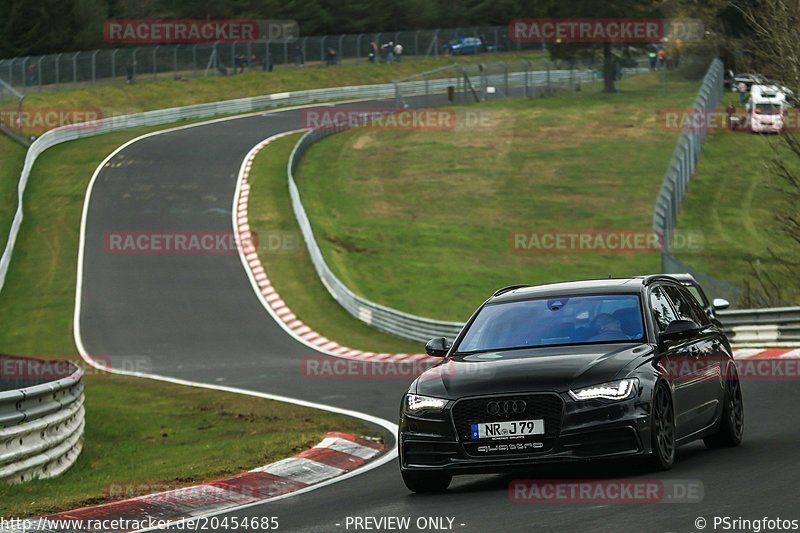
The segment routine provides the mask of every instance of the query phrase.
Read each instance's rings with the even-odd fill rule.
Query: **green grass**
[[[218,393],[138,379],[114,377],[86,380],[87,422],[84,451],[77,465],[61,478],[12,487],[0,486],[0,516],[29,515],[60,510],[100,501],[105,486],[111,482],[149,481],[187,483],[239,472],[289,455],[319,440],[326,430],[362,431],[360,422],[311,410],[284,406],[276,411],[276,403],[230,394]],[[72,333],[80,216],[89,178],[105,156],[121,144],[153,128],[144,128],[61,144],[43,153],[32,172],[25,197],[25,216],[4,289],[0,295],[0,352],[41,357],[77,358]]]
[[[4,250],[10,227],[17,204],[16,198],[17,190],[17,185],[24,161],[25,153],[25,148],[5,135],[0,134],[0,250]]]
[[[619,94],[608,95],[598,92],[598,86],[585,86],[582,92],[539,99],[506,101],[458,109],[486,113],[492,125],[443,131],[395,131],[362,129],[334,135],[314,145],[302,161],[296,179],[325,258],[341,280],[357,293],[372,300],[408,312],[439,319],[464,320],[485,297],[500,286],[521,283],[539,283],[581,278],[643,274],[660,270],[659,254],[557,253],[540,254],[512,251],[508,239],[514,230],[649,230],[654,202],[678,135],[661,127],[659,109],[690,106],[696,96],[699,82],[666,80],[658,74],[644,74],[621,81]]]
[[[273,285],[291,310],[302,320],[320,334],[345,346],[370,351],[401,353],[419,353],[422,347],[395,337],[381,333],[349,315],[330,295],[319,279],[302,240],[302,236],[293,213],[287,186],[286,164],[292,149],[301,134],[296,134],[273,142],[260,152],[255,161],[250,176],[251,192],[248,211],[251,225],[258,235],[268,235],[272,232],[289,232],[301,246],[290,253],[269,252],[263,245],[259,250],[259,256]]]
[[[796,269],[800,251],[797,244],[791,241],[776,218],[777,212],[799,207],[787,205],[785,197],[786,184],[776,177],[767,164],[776,149],[785,154],[785,148],[779,137],[740,132],[720,131],[709,135],[678,221],[678,229],[701,231],[704,236],[704,252],[697,257],[679,256],[683,261],[691,261],[692,266],[741,287],[749,286],[755,295],[764,293],[788,303],[800,302],[800,282],[796,275],[786,275]],[[790,156],[786,161],[792,161],[796,174],[800,174],[800,161]],[[743,302],[745,306],[759,303]]]
[[[86,379],[86,425],[84,449],[76,464],[61,477],[50,480],[37,480],[21,485],[0,485],[0,517],[19,517],[46,514],[105,502],[108,495],[124,493],[132,496],[179,487],[237,474],[290,456],[318,443],[327,431],[346,431],[364,434],[364,426],[356,420],[312,409],[251,397],[187,387],[142,379],[99,376]]]
[[[453,58],[447,57],[420,59],[408,58],[401,63],[387,64],[370,64],[365,60],[361,62],[351,62],[335,67],[322,67],[317,63],[308,63],[305,68],[289,67],[276,68],[272,73],[255,70],[236,75],[200,77],[189,76],[176,80],[167,75],[162,75],[159,81],[145,74],[140,74],[133,86],[118,81],[58,89],[47,89],[40,92],[32,91],[25,98],[25,109],[45,108],[90,109],[101,109],[105,116],[254,96],[287,91],[296,91],[319,88],[382,83],[455,63],[474,63],[540,59],[544,57],[541,52],[514,52]]]

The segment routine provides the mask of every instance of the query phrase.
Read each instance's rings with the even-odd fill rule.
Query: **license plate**
[[[478,439],[500,437],[543,435],[545,432],[543,419],[536,420],[514,421],[508,421],[484,423],[476,423],[471,425],[471,439]]]

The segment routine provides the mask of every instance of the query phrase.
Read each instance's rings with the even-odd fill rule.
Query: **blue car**
[[[481,39],[474,37],[460,37],[453,40],[443,46],[446,53],[450,55],[463,55],[480,53],[486,51]]]

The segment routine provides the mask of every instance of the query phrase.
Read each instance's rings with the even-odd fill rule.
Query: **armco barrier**
[[[719,311],[718,315],[724,326],[732,343],[738,345],[767,346],[781,346],[800,345],[800,307],[784,307],[782,308],[735,310]]]
[[[84,427],[84,400],[81,368],[69,361],[48,361],[0,355],[0,483],[21,483],[36,478],[49,478],[57,476],[67,470],[77,459],[81,452]]]
[[[353,99],[381,99],[394,97],[399,84],[404,95],[447,91],[447,87],[453,84],[452,80],[446,78],[435,82],[410,82],[331,88],[279,93],[255,97],[151,111],[135,114],[105,118],[93,124],[73,124],[48,131],[33,142],[28,150],[18,185],[17,208],[3,255],[0,259],[0,291],[2,291],[16,240],[23,218],[23,196],[32,167],[39,155],[47,149],[58,144],[77,139],[130,128],[167,124],[183,120],[205,118],[219,115],[245,113],[282,106]],[[549,72],[552,79],[568,79],[577,75],[576,71],[562,70]],[[591,79],[590,71],[581,71],[584,79]],[[524,79],[526,72],[516,74],[512,79]]]

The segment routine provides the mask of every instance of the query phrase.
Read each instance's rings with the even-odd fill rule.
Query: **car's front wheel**
[[[740,382],[735,366],[731,366],[726,384],[723,410],[718,431],[714,434],[704,438],[704,442],[708,448],[718,448],[738,446],[742,442],[744,423],[744,410]]]
[[[651,414],[651,440],[652,452],[651,463],[657,470],[668,470],[672,468],[674,462],[676,448],[674,411],[671,396],[667,386],[662,382],[657,385],[653,395]]]
[[[435,492],[440,492],[446,490],[450,484],[452,479],[451,475],[435,472],[414,471],[402,470],[401,472],[403,480],[406,486],[410,491],[418,493]]]

